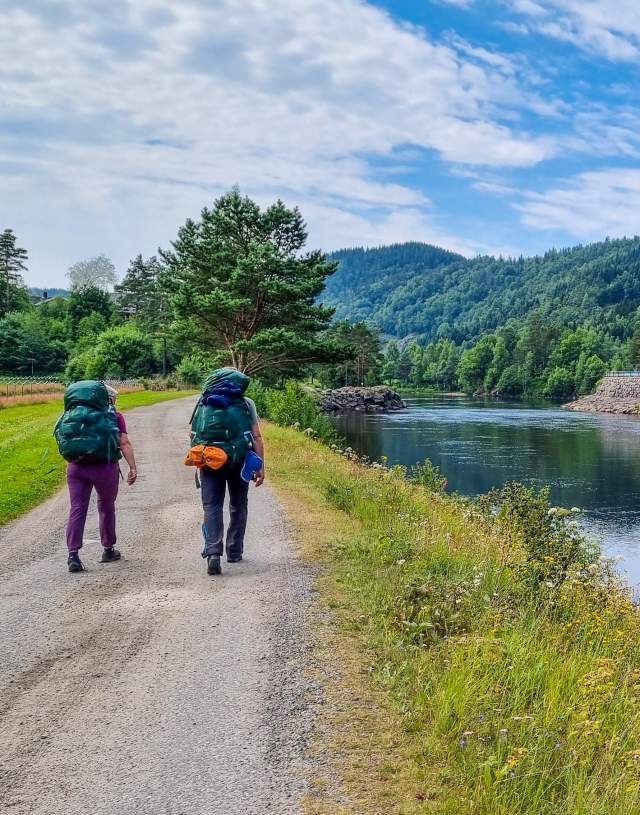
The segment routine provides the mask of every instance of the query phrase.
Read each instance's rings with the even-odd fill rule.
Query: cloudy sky
[[[640,231],[640,17],[634,0],[211,0],[0,0],[0,229],[11,226],[30,255],[29,284],[62,285],[68,265],[89,255],[108,254],[122,275],[131,257],[167,246],[181,223],[234,184],[264,204],[278,197],[300,207],[309,224],[311,246],[325,249],[414,239],[431,242],[466,253],[526,253]]]

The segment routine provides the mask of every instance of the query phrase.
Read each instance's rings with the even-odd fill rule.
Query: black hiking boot
[[[121,559],[121,555],[120,551],[112,547],[108,548],[104,548],[102,556],[100,562],[105,563],[117,561]]]
[[[241,562],[243,559],[242,553],[238,555],[227,555],[227,562],[231,564]]]
[[[76,573],[85,570],[79,556],[78,552],[71,552],[68,557],[67,563],[69,573]]]
[[[220,555],[211,555],[207,557],[207,571],[208,575],[218,575],[222,573],[220,561]]]

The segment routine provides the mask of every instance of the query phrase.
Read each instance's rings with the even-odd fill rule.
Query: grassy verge
[[[333,766],[320,778],[307,810],[314,813],[434,813],[476,815],[621,815],[640,811],[640,636],[638,612],[605,565],[583,542],[574,522],[549,508],[545,497],[514,487],[480,505],[455,500],[405,480],[403,472],[364,467],[289,429],[268,427],[270,473],[310,557],[325,564],[319,590],[330,615],[319,636],[328,659],[342,679],[328,683],[328,702],[323,708],[318,746],[338,756],[340,784],[332,782]]]
[[[52,434],[54,423],[62,411],[62,399],[38,404],[0,409],[0,526],[41,502],[59,487],[64,477],[64,462],[59,455]],[[188,391],[168,391],[152,392],[140,391],[120,396],[117,407],[123,411],[189,395]]]

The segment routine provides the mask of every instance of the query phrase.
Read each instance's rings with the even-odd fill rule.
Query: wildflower
[[[406,559],[400,559],[396,561],[396,564],[400,566],[404,565],[406,563]]]
[[[507,728],[503,728],[499,730],[499,735],[501,736],[505,736],[508,734],[508,730]]]
[[[462,749],[465,749],[468,745],[467,739],[463,736],[460,740],[459,744]]]

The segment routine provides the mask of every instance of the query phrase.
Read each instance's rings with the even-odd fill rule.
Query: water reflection
[[[559,408],[479,401],[464,398],[409,399],[407,410],[391,414],[351,414],[336,418],[337,427],[352,447],[376,459],[385,454],[392,463],[410,465],[428,458],[438,465],[449,480],[450,489],[466,495],[477,495],[511,480],[525,481],[539,486],[550,485],[553,503],[584,508],[586,526],[601,537],[607,553],[624,557],[624,566],[633,584],[640,580],[640,419],[568,412]]]

